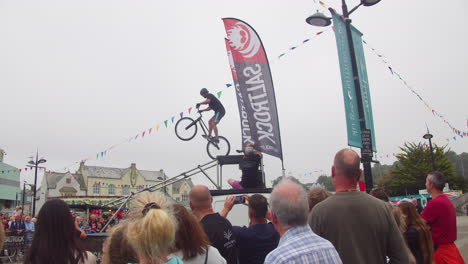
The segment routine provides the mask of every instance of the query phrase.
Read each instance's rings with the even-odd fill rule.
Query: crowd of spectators
[[[109,230],[109,235],[103,246],[102,264],[154,264],[167,263],[250,264],[323,263],[327,264],[352,263],[408,263],[425,264],[464,263],[454,242],[457,237],[455,208],[442,191],[446,179],[440,172],[433,172],[427,175],[426,188],[432,197],[421,215],[412,200],[404,201],[396,205],[392,204],[383,190],[375,189],[369,194],[357,190],[356,186],[361,175],[360,158],[352,149],[343,149],[336,154],[332,168],[333,185],[337,191],[333,194],[320,188],[309,190],[287,178],[277,183],[268,199],[261,194],[239,196],[227,196],[222,211],[216,212],[213,208],[213,199],[208,188],[202,185],[195,185],[189,193],[189,209],[170,200],[161,192],[141,192],[131,202],[128,213],[121,223],[110,223],[110,218],[102,216],[100,212],[93,212],[85,222],[81,216],[73,215],[65,202],[58,200],[47,201],[39,213],[36,227],[30,217],[17,214],[8,224],[7,230],[15,232],[36,232],[24,263],[76,263],[81,264],[96,263],[96,257],[80,247],[79,239],[86,237],[86,233],[100,232],[107,223],[116,225]],[[249,226],[234,226],[227,217],[237,203],[247,207],[246,216],[249,220]],[[2,228],[0,228],[0,245],[2,241]],[[9,217],[4,215],[3,220]]]

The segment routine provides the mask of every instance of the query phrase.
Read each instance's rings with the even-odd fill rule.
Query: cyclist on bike
[[[204,135],[202,136],[209,139],[211,136],[212,131],[214,130],[215,137],[213,139],[214,142],[219,143],[218,130],[217,125],[225,114],[225,109],[224,107],[218,99],[205,88],[204,88],[200,90],[200,95],[206,98],[203,102],[197,103],[196,106],[197,110],[202,104],[208,104],[208,107],[202,110],[199,110],[199,112],[208,111],[213,110],[215,113],[213,117],[209,120],[209,127],[208,136]]]

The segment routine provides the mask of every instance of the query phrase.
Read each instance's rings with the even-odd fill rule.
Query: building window
[[[71,182],[71,178],[67,178],[66,181],[67,184],[70,184]]]
[[[93,187],[93,194],[100,194],[100,185],[98,184],[94,184]]]
[[[108,188],[108,194],[110,195],[114,195],[115,193],[115,188],[113,184],[110,184]]]
[[[128,185],[127,185],[123,187],[123,191],[122,192],[123,195],[128,195],[129,193],[129,189],[130,189]]]
[[[182,201],[188,201],[188,195],[186,194],[182,194]]]

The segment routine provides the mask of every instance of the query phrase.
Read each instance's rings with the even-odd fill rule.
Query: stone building
[[[157,171],[140,170],[136,168],[136,164],[132,163],[129,168],[116,168],[93,166],[87,166],[82,162],[75,173],[65,172],[67,173],[45,172],[39,192],[39,198],[38,207],[39,209],[46,200],[58,198],[65,200],[68,204],[81,204],[86,203],[99,205],[106,203],[120,197],[128,195],[132,192],[137,192],[147,187],[161,182],[168,178],[162,169]],[[166,193],[176,201],[183,202],[188,202],[188,194],[193,185],[190,178],[173,184],[159,190]]]

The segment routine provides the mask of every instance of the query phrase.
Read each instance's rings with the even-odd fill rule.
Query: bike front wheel
[[[197,132],[197,126],[195,120],[189,117],[184,117],[177,121],[176,125],[175,126],[175,133],[178,138],[184,141],[186,141],[190,140],[194,138]]]
[[[207,148],[207,152],[210,158],[215,159],[216,159],[217,156],[228,155],[230,151],[230,144],[228,140],[225,137],[219,136],[219,143],[215,143],[212,139],[208,141]]]

